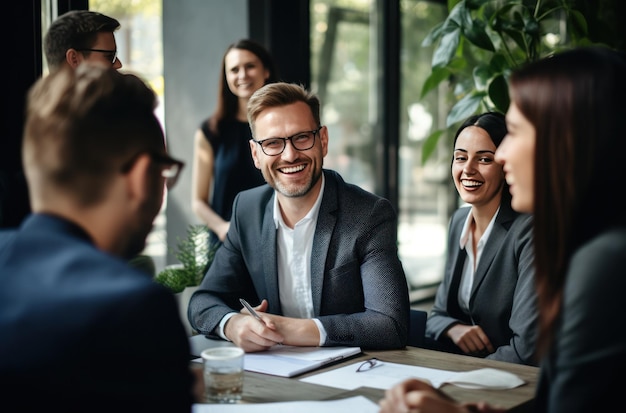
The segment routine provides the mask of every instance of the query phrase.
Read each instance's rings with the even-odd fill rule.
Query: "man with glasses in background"
[[[97,63],[117,69],[122,68],[122,63],[117,56],[117,47],[114,32],[120,28],[120,23],[115,19],[97,12],[85,10],[72,10],[58,17],[50,26],[44,38],[44,52],[48,67],[51,73],[65,66],[75,68],[84,61],[91,63]]]
[[[162,128],[154,112],[157,100],[154,92],[138,77],[98,65],[84,63],[75,69],[63,68],[38,80],[29,92],[22,155],[33,211],[17,229],[0,231],[0,383],[3,404],[21,412],[136,412],[145,411],[190,412],[193,401],[193,377],[189,365],[189,343],[172,293],[127,264],[126,260],[142,250],[162,204],[165,188],[174,184],[184,164],[167,154]]]
[[[328,149],[328,129],[320,123],[320,102],[316,95],[295,84],[273,82],[256,91],[248,101],[248,118],[254,139],[249,142],[254,162],[268,184],[239,193],[233,204],[232,221],[226,237],[198,290],[190,299],[189,316],[191,326],[202,334],[231,341],[248,352],[263,351],[279,343],[297,346],[356,346],[373,349],[397,349],[406,346],[409,311],[408,288],[396,245],[397,217],[390,202],[344,181],[337,172],[322,168]],[[260,316],[260,321],[242,308],[239,298],[249,301]]]
[[[113,18],[97,12],[86,10],[72,10],[58,17],[50,26],[44,38],[44,51],[50,74],[64,67],[76,68],[83,62],[98,64],[118,70],[122,68],[122,62],[117,56],[117,47],[114,32],[120,28],[120,22]],[[149,275],[154,277],[156,270],[154,260],[149,256],[141,253],[129,260],[129,264],[140,269]]]

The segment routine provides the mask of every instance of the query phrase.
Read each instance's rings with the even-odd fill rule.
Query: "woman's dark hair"
[[[228,85],[225,72],[225,60],[227,55],[231,50],[236,49],[246,50],[257,56],[265,68],[269,71],[269,76],[265,83],[266,84],[275,82],[279,79],[277,70],[273,60],[270,54],[261,44],[249,39],[242,39],[228,46],[222,58],[220,80],[218,87],[218,99],[216,108],[209,121],[209,127],[213,133],[219,134],[219,126],[222,121],[235,119],[238,109],[238,97],[231,92]]]
[[[507,131],[504,114],[497,112],[486,112],[481,114],[472,115],[461,124],[456,133],[454,138],[453,145],[456,144],[457,138],[464,129],[469,126],[477,126],[485,130],[489,135],[497,149],[507,133]]]
[[[492,111],[479,114],[473,115],[466,119],[458,128],[454,137],[453,144],[453,151],[459,135],[466,128],[470,126],[476,126],[486,131],[497,149],[499,147],[507,133],[507,129],[505,119],[505,115],[499,112]],[[501,202],[510,205],[511,197],[508,184],[504,180],[501,195]],[[454,159],[454,154],[452,157],[452,162]]]
[[[593,237],[610,227],[626,224],[623,204],[617,201],[616,192],[623,184],[623,156],[624,120],[626,116],[626,58],[623,53],[599,48],[580,48],[562,52],[528,65],[513,72],[509,80],[511,100],[533,126],[536,134],[534,168],[534,234],[536,279],[539,310],[539,351],[546,352],[553,338],[553,332],[559,318],[565,280],[571,258],[576,249]]]

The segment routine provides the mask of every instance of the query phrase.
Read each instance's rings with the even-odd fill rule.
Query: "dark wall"
[[[271,52],[278,68],[281,80],[298,83],[310,87],[311,78],[310,61],[310,0],[248,0],[249,17],[248,15],[250,37],[265,45]]]
[[[21,148],[26,92],[41,74],[41,42],[40,1],[34,1],[10,2],[11,18],[21,24],[11,24],[10,33],[5,33],[5,56],[10,56],[13,63],[4,65],[3,69],[7,87],[2,94],[2,114],[4,134],[1,139],[0,148],[0,227],[12,227],[17,226],[29,211],[26,183],[23,177],[21,158]],[[9,30],[6,24],[4,30]]]
[[[28,195],[21,159],[21,148],[27,91],[42,74],[42,59],[41,46],[42,32],[41,27],[42,5],[40,0],[3,3],[9,10],[8,14],[16,24],[3,25],[5,43],[4,48],[5,56],[10,56],[13,64],[5,64],[3,69],[7,87],[2,96],[2,116],[4,133],[0,141],[0,227],[14,227],[19,225],[22,220],[30,211]],[[57,0],[57,9],[60,14],[72,9],[87,9],[88,0]]]

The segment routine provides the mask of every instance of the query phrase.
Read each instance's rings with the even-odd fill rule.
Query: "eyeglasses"
[[[117,60],[117,50],[96,49],[90,48],[86,48],[84,49],[76,49],[77,51],[98,52],[106,54],[108,59],[111,63],[111,66],[115,64]]]
[[[137,154],[122,166],[121,171],[124,173],[128,172],[132,167],[141,153],[147,153],[154,162],[167,165],[161,169],[161,177],[165,178],[166,187],[169,189],[173,188],[176,183],[185,164],[184,162],[175,159],[169,156],[153,152],[144,151]]]
[[[162,155],[157,153],[150,152],[149,155],[153,161],[163,164],[168,165],[161,170],[161,175],[166,181],[166,187],[169,189],[173,188],[176,183],[185,164],[183,161],[177,160],[166,155]]]
[[[371,359],[366,360],[361,364],[359,366],[356,371],[357,372],[362,372],[373,369],[375,367],[383,365],[383,362],[375,358],[371,358]]]
[[[315,130],[299,132],[289,137],[283,138],[278,137],[261,140],[256,140],[252,139],[255,143],[259,144],[264,153],[269,156],[276,156],[282,154],[288,141],[291,141],[292,146],[299,151],[304,151],[310,149],[314,146],[316,136],[323,126],[321,126]]]

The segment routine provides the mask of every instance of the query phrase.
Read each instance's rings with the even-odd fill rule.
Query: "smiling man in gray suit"
[[[192,326],[200,333],[229,340],[249,352],[264,350],[278,343],[300,346],[333,346],[342,345],[384,349],[402,348],[406,345],[409,310],[408,287],[396,246],[397,216],[389,201],[345,182],[335,171],[323,169],[323,160],[328,150],[328,129],[320,123],[320,102],[316,95],[295,84],[275,83],[260,88],[248,101],[248,118],[254,138],[250,143],[255,166],[260,169],[268,185],[241,192],[234,201],[231,225],[225,241],[198,290],[191,299],[188,314]],[[249,301],[261,315],[261,323],[240,306],[239,298]]]

